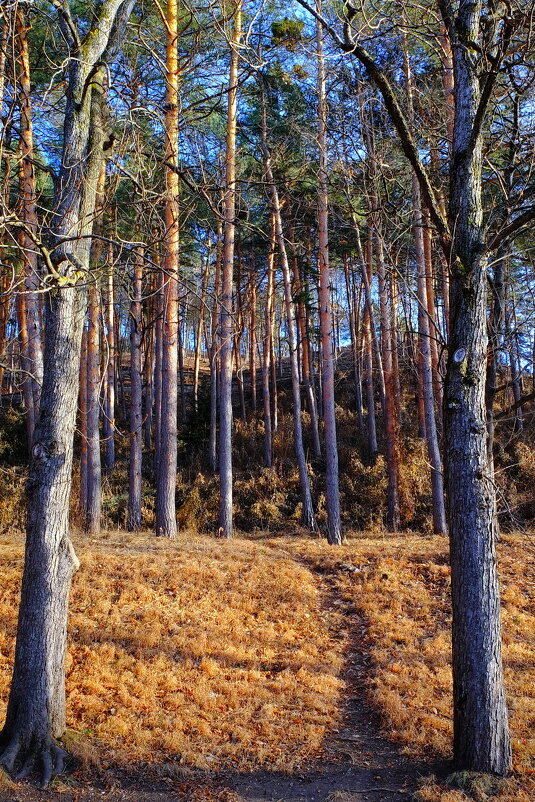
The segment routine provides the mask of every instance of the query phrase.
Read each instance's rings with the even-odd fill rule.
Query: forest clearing
[[[111,531],[96,538],[77,536],[75,543],[83,564],[73,586],[67,666],[68,730],[65,742],[81,762],[72,776],[57,779],[47,792],[29,792],[15,785],[0,792],[6,800],[144,799],[142,777],[162,783],[168,794],[157,799],[249,799],[233,795],[236,772],[247,789],[247,776],[263,772],[264,799],[279,799],[282,779],[301,778],[289,799],[349,800],[374,799],[458,802],[471,797],[430,780],[437,763],[450,760],[452,728],[448,565],[445,539],[406,534],[349,537],[345,545],[334,551],[316,538],[259,535],[253,539],[238,538],[228,542],[184,534],[170,545],[147,535]],[[532,615],[535,584],[535,552],[526,558],[526,535],[507,535],[501,548],[504,610],[504,658],[516,774],[494,798],[508,802],[532,799],[535,791],[532,766],[535,753]],[[10,675],[22,554],[21,536],[1,537],[2,571],[0,617],[11,624],[2,631],[0,693],[5,704]],[[348,725],[348,712],[356,695],[365,702],[374,724]],[[381,765],[375,739],[378,725],[400,748],[400,757],[392,750]],[[355,764],[367,788],[383,788],[385,793],[352,794],[352,782],[342,771]],[[302,778],[311,777],[304,795]],[[329,781],[314,779],[331,771]],[[121,796],[121,782],[131,795]],[[106,788],[103,798],[94,788]]]

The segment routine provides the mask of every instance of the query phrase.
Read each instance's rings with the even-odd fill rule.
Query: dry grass
[[[383,718],[385,732],[415,759],[450,756],[452,734],[449,615],[449,574],[446,539],[411,535],[387,536],[379,531],[335,549],[318,540],[298,538],[223,541],[197,537],[183,538],[171,543],[153,538],[113,533],[93,541],[81,538],[77,545],[83,563],[73,588],[68,668],[69,726],[77,733],[89,736],[96,746],[94,753],[79,740],[85,761],[153,762],[216,769],[274,768],[292,771],[320,754],[324,738],[337,724],[341,706],[343,653],[352,629],[374,661],[367,679],[370,699]],[[509,535],[499,548],[503,590],[504,656],[514,750],[515,778],[491,791],[500,802],[528,802],[534,798],[535,716],[533,601],[535,594],[535,546],[525,536]],[[0,584],[0,700],[4,703],[10,675],[22,544],[13,535],[0,538],[2,573]],[[477,777],[460,784],[458,775],[448,788],[431,779],[424,782],[416,797],[421,802],[462,802],[468,799],[484,800],[492,794]],[[366,623],[365,629],[336,605],[328,612],[318,591],[318,576],[334,577],[337,593]],[[302,562],[319,572],[315,578]]]
[[[212,539],[182,538],[171,543],[153,538],[115,534],[96,540],[79,539],[77,546],[83,565],[75,580],[72,594],[67,679],[69,727],[93,739],[104,766],[109,759],[125,762],[174,762],[206,769],[249,769],[261,767],[294,770],[319,751],[326,734],[335,724],[342,683],[339,675],[342,664],[341,644],[332,638],[320,614],[320,602],[313,576],[288,555],[241,539],[229,543]],[[0,613],[3,624],[0,636],[0,693],[3,706],[9,681],[16,616],[17,590],[21,566],[21,543],[6,535],[0,542],[2,573],[0,584]]]
[[[357,606],[367,624],[367,647],[376,667],[368,679],[370,699],[383,718],[385,731],[402,745],[404,751],[414,757],[450,757],[452,729],[450,654],[449,577],[447,541],[443,538],[406,535],[397,537],[383,536],[354,540],[336,551],[328,551],[318,543],[299,544],[298,550],[322,570],[336,573],[339,592],[349,602]],[[513,742],[515,771],[521,779],[504,787],[496,797],[504,802],[523,802],[535,798],[535,676],[534,606],[535,592],[535,544],[524,535],[507,535],[500,547],[500,564],[503,600],[504,659]],[[430,782],[420,792],[420,802],[457,802],[468,798],[463,790],[445,790]]]

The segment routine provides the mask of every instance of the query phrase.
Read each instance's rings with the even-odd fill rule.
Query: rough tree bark
[[[523,229],[535,212],[530,209],[492,236],[487,235],[483,212],[482,169],[483,124],[499,73],[517,25],[522,23],[521,13],[510,17],[506,6],[495,7],[480,0],[463,0],[455,5],[446,0],[437,1],[451,43],[454,78],[455,113],[450,164],[448,220],[444,218],[408,119],[385,72],[354,36],[349,22],[345,24],[343,39],[307,0],[299,0],[330,32],[341,48],[359,60],[381,93],[387,111],[399,137],[400,144],[418,178],[420,190],[435,225],[446,257],[451,267],[449,340],[444,396],[444,433],[445,471],[452,579],[452,620],[454,724],[454,760],[459,768],[505,775],[511,770],[512,758],[504,685],[501,649],[500,599],[494,534],[495,490],[488,473],[485,411],[487,263],[489,253]],[[483,25],[483,6],[488,17]]]
[[[43,246],[47,269],[43,280],[48,287],[43,382],[39,415],[35,429],[27,489],[27,534],[14,667],[5,722],[0,738],[1,747],[0,764],[10,772],[20,766],[19,776],[26,776],[37,759],[41,764],[43,785],[47,784],[53,774],[62,771],[65,754],[53,740],[62,735],[65,725],[64,668],[68,601],[71,578],[78,564],[68,533],[68,517],[74,436],[78,391],[81,334],[86,302],[83,288],[89,266],[89,242],[95,205],[96,191],[103,151],[103,138],[100,124],[103,66],[113,58],[124,35],[134,0],[111,0],[102,6],[92,29],[82,42],[66,5],[61,7],[59,22],[71,55],[67,67],[65,121],[62,156],[55,199],[52,239],[55,246],[53,254]],[[86,238],[73,238],[73,231]]]

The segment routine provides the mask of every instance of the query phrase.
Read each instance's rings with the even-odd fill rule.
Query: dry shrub
[[[0,468],[0,496],[1,500],[0,509],[0,534],[6,533],[13,529],[20,530],[24,528],[25,515],[25,498],[26,470],[19,467],[4,467],[3,464]]]
[[[217,531],[219,508],[219,485],[217,477],[208,477],[199,472],[191,485],[183,481],[179,483],[179,500],[177,512],[177,521],[180,528],[193,533]]]
[[[382,521],[386,500],[387,477],[384,458],[380,455],[372,466],[366,466],[359,458],[358,454],[351,448],[342,447],[339,449],[341,506],[345,522],[354,528],[364,530],[375,526]]]
[[[76,749],[94,744],[103,761],[173,763],[209,769],[251,769],[260,767],[293,770],[320,752],[325,736],[338,722],[338,702],[343,685],[339,675],[342,666],[341,645],[331,634],[321,614],[319,596],[313,576],[287,553],[238,539],[232,542],[183,536],[172,543],[155,538],[114,533],[94,540],[82,539],[76,544],[83,564],[73,582],[67,666],[68,726],[84,736],[73,742]],[[0,695],[5,704],[13,654],[18,586],[21,567],[21,539],[14,536],[1,542],[0,614],[6,623],[0,635]]]
[[[422,532],[431,533],[431,518],[429,514],[431,499],[431,478],[426,440],[422,439],[411,439],[407,438],[404,443],[402,457],[399,461],[399,497],[400,521],[402,526],[411,528]]]

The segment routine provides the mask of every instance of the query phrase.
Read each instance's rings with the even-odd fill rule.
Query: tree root
[[[31,774],[35,766],[40,764],[41,770],[40,789],[47,788],[52,778],[57,775],[61,774],[64,770],[68,753],[63,749],[50,737],[43,739],[32,738],[29,746],[25,746],[19,736],[15,735],[10,738],[0,756],[0,766],[4,768],[14,780],[23,780]]]

